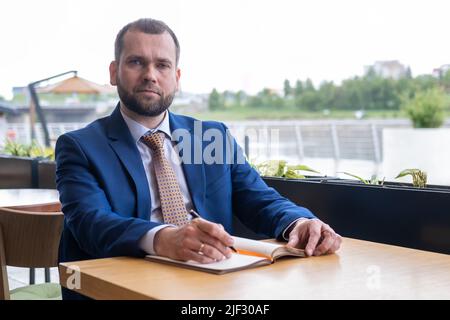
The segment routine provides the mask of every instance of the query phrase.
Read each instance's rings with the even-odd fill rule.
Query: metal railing
[[[337,160],[346,159],[365,160],[379,163],[383,160],[382,147],[382,128],[399,128],[410,127],[410,120],[331,120],[271,121],[245,121],[227,122],[226,124],[237,141],[242,147],[246,146],[246,152],[249,158],[260,156],[270,158],[287,158],[294,159],[315,158],[328,158]],[[87,123],[49,123],[48,128],[51,140],[53,144],[61,134],[84,127]],[[15,132],[17,142],[30,143],[29,125],[25,124],[8,123],[8,132]],[[42,144],[44,140],[39,122],[36,126],[37,141]],[[448,120],[443,126],[450,127],[450,123]],[[247,146],[245,142],[246,136],[248,140]]]

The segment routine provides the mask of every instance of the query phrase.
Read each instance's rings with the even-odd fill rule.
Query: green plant
[[[413,179],[413,186],[420,188],[422,188],[426,187],[427,180],[427,176],[426,172],[422,171],[419,169],[405,169],[398,174],[395,179],[406,176],[407,175],[411,175]]]
[[[382,178],[384,179],[380,180],[375,176],[377,175],[372,175],[371,179],[368,180],[356,175],[346,172],[340,172],[342,173],[349,176],[353,177],[359,180],[365,184],[369,185],[383,185],[384,183],[385,178],[384,177]]]
[[[54,150],[51,148],[44,148],[39,145],[36,141],[32,141],[32,143],[28,145],[29,144],[24,144],[20,143],[7,139],[2,153],[15,156],[25,157],[40,158],[45,159],[54,160]]]
[[[312,172],[320,174],[321,173],[305,165],[287,165],[287,162],[284,160],[269,160],[263,162],[259,164],[252,164],[253,167],[259,172],[261,176],[272,177],[279,177],[295,179],[301,179],[306,177],[299,172],[302,171]]]
[[[444,111],[446,103],[446,96],[443,91],[437,88],[433,88],[425,91],[420,91],[411,99],[407,99],[402,106],[407,114],[410,118],[415,128],[435,128],[439,127],[443,124],[445,116]]]
[[[2,153],[15,156],[20,156],[24,157],[28,155],[28,148],[23,144],[18,143],[14,141],[7,139]]]

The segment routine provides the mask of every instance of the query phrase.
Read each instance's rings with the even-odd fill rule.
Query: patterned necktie
[[[172,167],[166,158],[164,152],[164,144],[165,134],[162,132],[155,132],[151,134],[147,134],[142,137],[143,142],[154,152],[152,154],[155,171],[163,217],[165,223],[179,226],[183,226],[189,222],[187,212],[176,176]]]

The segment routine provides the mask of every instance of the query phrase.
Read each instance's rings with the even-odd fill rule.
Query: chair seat
[[[56,283],[42,283],[44,284],[39,284],[22,287],[15,289],[10,291],[10,299],[13,300],[61,300],[62,298],[60,285]]]

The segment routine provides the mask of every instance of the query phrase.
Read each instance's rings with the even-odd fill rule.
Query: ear
[[[117,85],[116,77],[117,75],[117,63],[116,61],[112,61],[110,64],[109,68],[110,78],[110,84],[114,86]]]
[[[179,88],[179,82],[181,74],[181,72],[179,68],[177,68],[176,73],[176,89],[178,92]]]

